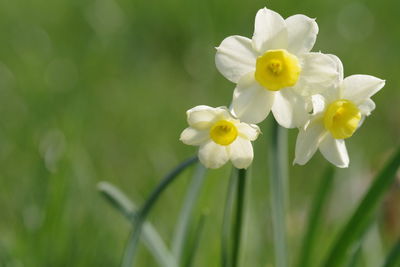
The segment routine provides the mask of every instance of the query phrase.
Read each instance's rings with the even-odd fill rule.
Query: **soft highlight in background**
[[[196,149],[179,143],[179,134],[186,126],[185,110],[203,103],[213,106],[228,105],[227,99],[231,99],[234,85],[218,74],[214,63],[215,47],[228,35],[252,36],[255,12],[266,5],[286,17],[300,13],[317,19],[320,30],[314,50],[338,55],[344,63],[346,76],[354,74],[372,74],[387,81],[385,88],[374,97],[377,107],[362,127],[347,143],[351,160],[350,169],[338,170],[318,248],[322,256],[332,241],[332,237],[353,208],[376,172],[399,143],[400,85],[399,66],[400,29],[396,26],[400,3],[393,1],[300,1],[195,1],[169,0],[159,2],[118,0],[79,1],[75,0],[0,1],[0,266],[118,266],[129,230],[130,224],[106,203],[96,191],[96,184],[104,179],[122,188],[137,204],[141,203],[165,172],[182,160],[195,153]],[[259,126],[264,133],[255,143],[255,157],[249,190],[242,266],[265,266],[273,257],[267,173],[267,145],[270,118]],[[195,266],[218,266],[222,213],[230,168],[225,167],[208,173],[196,214],[207,211],[208,215]],[[290,168],[290,212],[288,216],[290,244],[292,251],[297,251],[304,232],[304,225],[318,180],[328,163],[318,154],[306,166]],[[366,244],[374,248],[364,265],[373,267],[400,234],[399,197],[400,189],[395,186],[386,198],[379,223],[368,236]],[[170,240],[188,181],[192,171],[188,171],[163,194],[150,218],[166,241]],[[155,266],[155,262],[145,249],[141,249],[138,266]],[[293,157],[296,131],[290,131],[289,155]]]

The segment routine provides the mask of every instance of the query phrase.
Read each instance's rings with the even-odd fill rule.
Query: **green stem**
[[[312,202],[313,204],[309,219],[306,233],[304,237],[301,256],[299,263],[299,267],[308,267],[312,265],[311,257],[316,243],[316,239],[319,228],[324,206],[329,194],[329,192],[332,186],[334,174],[334,167],[329,166],[321,179],[321,183],[318,190],[316,195]]]
[[[362,256],[362,245],[360,241],[360,244],[357,245],[353,254],[350,258],[350,260],[347,266],[348,267],[357,267],[361,264],[360,263]]]
[[[231,175],[229,182],[226,198],[222,224],[221,237],[221,267],[231,267],[232,265],[231,248],[230,246],[231,228],[232,208],[234,203],[235,191],[235,187],[237,183],[236,170],[237,169],[233,169]]]
[[[274,119],[272,127],[271,141],[269,145],[270,187],[272,220],[275,249],[275,267],[287,267],[289,262],[286,232],[286,220],[285,213],[286,215],[288,197],[287,192],[288,183],[287,162],[287,130],[279,126],[277,122]]]
[[[245,201],[245,197],[246,175],[246,169],[239,169],[238,171],[237,192],[236,215],[234,229],[234,238],[232,258],[232,266],[235,267],[239,266],[240,257],[239,257],[241,237],[242,231],[243,217],[243,213]]]
[[[200,218],[198,223],[197,224],[193,239],[188,245],[187,255],[185,261],[185,263],[181,266],[190,267],[194,265],[194,259],[198,250],[199,244],[200,246],[200,241],[203,230],[204,229],[205,221],[207,215],[203,213]]]
[[[400,264],[400,240],[397,241],[397,242],[389,253],[389,254],[386,259],[384,264],[383,267],[392,267],[399,266]]]
[[[134,262],[135,257],[137,249],[137,245],[139,240],[143,224],[148,214],[157,200],[161,194],[175,179],[181,172],[191,165],[198,161],[198,157],[193,157],[185,161],[180,164],[162,179],[161,183],[156,187],[144,204],[139,211],[138,211],[133,223],[135,228],[129,238],[124,254],[121,266],[124,267],[131,267]]]
[[[149,250],[153,255],[158,262],[159,266],[168,267],[177,267],[178,265],[176,260],[172,253],[171,253],[163,240],[160,235],[151,223],[147,221],[143,224],[142,235],[143,241]],[[98,188],[102,195],[115,207],[131,222],[133,223],[135,219],[136,213],[136,205],[120,190],[118,188],[107,182],[101,182],[98,184]]]
[[[187,239],[187,235],[192,218],[192,212],[197,200],[202,186],[205,178],[206,168],[202,164],[198,164],[198,165],[191,181],[185,197],[179,218],[178,222],[175,228],[175,232],[172,244],[172,250],[175,256],[179,263],[181,262],[184,249]]]
[[[162,192],[167,188],[170,183],[172,183],[179,174],[188,167],[197,162],[198,160],[197,156],[190,158],[180,164],[173,170],[167,175],[165,176],[161,182],[155,189],[151,194],[140,210],[139,215],[140,213],[141,217],[146,217],[148,213],[151,209],[154,204],[158,199]]]
[[[119,189],[113,185],[107,182],[99,182],[97,186],[99,191],[112,205],[114,207],[119,211],[131,222],[133,222],[136,214],[135,211],[136,208],[130,199]]]
[[[363,235],[370,224],[372,217],[385,193],[396,177],[396,173],[400,165],[400,149],[398,149],[392,158],[381,171],[374,180],[355,211],[345,226],[339,234],[334,244],[325,261],[321,266],[326,267],[333,267],[342,266],[343,262],[346,258],[348,249]]]

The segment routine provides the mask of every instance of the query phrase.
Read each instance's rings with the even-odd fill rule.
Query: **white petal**
[[[187,120],[188,124],[194,128],[201,130],[204,130],[210,127],[217,119],[230,117],[229,111],[226,108],[220,107],[215,108],[203,105],[201,105],[193,108],[187,111]]]
[[[237,83],[242,76],[252,71],[254,71],[255,67],[256,59],[258,55],[253,49],[252,44],[252,40],[241,36],[230,36],[223,40],[219,47],[218,46],[215,58],[216,67],[224,77],[233,82]]]
[[[315,20],[303,15],[298,14],[293,16],[289,17],[285,20],[286,22],[288,34],[288,51],[294,54],[301,54],[309,52],[311,50],[315,43],[318,32],[318,26]]]
[[[209,139],[209,131],[205,130],[198,130],[191,127],[188,127],[181,133],[180,140],[181,141],[185,144],[190,145],[200,145],[205,142]]]
[[[314,95],[312,95],[311,99],[313,107],[313,115],[316,115],[321,113],[324,112],[326,107],[326,103],[325,99],[322,95],[318,94]]]
[[[232,107],[235,114],[241,121],[249,123],[258,123],[262,121],[266,118],[270,111],[274,100],[274,92],[269,91],[263,88],[254,78],[254,73],[250,73],[242,78],[235,89],[233,96]]]
[[[249,167],[253,159],[253,149],[252,145],[250,141],[240,137],[239,137],[229,146],[230,152],[230,158],[232,162],[235,167],[240,169]]]
[[[236,125],[236,126],[239,133],[239,136],[241,136],[246,139],[252,141],[256,140],[260,132],[260,130],[258,126],[254,124],[250,124],[244,123],[243,122]]]
[[[306,129],[300,129],[296,142],[295,155],[294,164],[305,165],[309,160],[315,153],[321,141],[326,135],[326,131],[324,128],[321,120],[315,120],[310,123]]]
[[[309,115],[306,104],[305,99],[301,96],[295,93],[292,89],[287,88],[280,91],[276,92],[274,102],[272,109],[273,114],[277,122],[283,127],[288,128],[301,127],[308,121]]]
[[[343,64],[339,58],[335,55],[331,54],[325,54],[328,56],[335,62],[338,74],[339,74],[338,80],[341,81],[343,81],[344,77],[344,71]]]
[[[343,88],[344,98],[352,101],[357,105],[369,98],[380,90],[385,85],[385,81],[370,75],[351,75],[353,76],[346,77],[343,82]]]
[[[254,47],[258,52],[263,53],[268,50],[275,49],[287,49],[287,33],[285,21],[279,14],[273,11],[266,8],[263,8],[258,11],[256,15],[255,22],[255,26],[254,33],[252,38]]]
[[[328,134],[321,143],[319,147],[320,151],[327,160],[333,164],[340,168],[347,168],[349,164],[349,159],[347,151],[344,140],[342,139],[335,139],[329,134]]]
[[[335,87],[339,82],[339,76],[337,64],[330,56],[320,53],[306,53],[299,58],[301,63],[301,71],[300,75],[299,80],[295,86],[296,90],[300,93],[304,95],[310,95],[320,93],[329,88]]]
[[[366,99],[365,101],[361,103],[358,107],[362,115],[369,116],[371,112],[375,109],[376,106],[373,100],[369,99]]]
[[[205,167],[214,169],[223,166],[229,159],[228,151],[226,146],[222,146],[217,144],[212,141],[210,141],[205,144],[199,147],[199,159],[200,161]]]

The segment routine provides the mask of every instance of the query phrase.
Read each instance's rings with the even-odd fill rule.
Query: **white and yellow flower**
[[[229,80],[237,84],[234,92],[232,106],[234,114],[243,121],[251,123],[258,123],[264,120],[272,109],[275,118],[281,126],[288,128],[301,127],[308,119],[307,105],[304,96],[308,97],[336,83],[338,75],[335,63],[330,57],[321,53],[311,53],[310,51],[314,45],[318,31],[318,26],[315,20],[303,15],[295,15],[284,20],[278,13],[265,8],[258,11],[255,20],[255,27],[252,39],[240,36],[231,36],[223,40],[217,49],[216,58],[216,65],[219,71]]]
[[[339,85],[328,90],[323,94],[312,95],[313,113],[310,120],[305,127],[301,128],[297,137],[294,163],[304,165],[311,158],[318,148],[327,160],[338,167],[343,168],[348,167],[349,163],[349,158],[344,139],[351,137],[361,124],[366,116],[369,116],[371,112],[375,109],[375,104],[370,98],[384,86],[385,81],[369,75],[353,75],[343,79],[343,65],[337,57],[331,56],[337,63],[340,74],[340,81]]]
[[[198,155],[201,163],[208,168],[218,168],[225,164],[229,159],[236,168],[247,168],[251,163],[253,159],[253,148],[251,142],[257,138],[260,132],[258,126],[241,122],[232,116],[228,109],[224,107],[220,107],[214,108],[202,105],[203,106],[197,106],[187,111],[187,121],[189,125],[181,134],[180,139],[184,144],[199,146],[199,151]]]

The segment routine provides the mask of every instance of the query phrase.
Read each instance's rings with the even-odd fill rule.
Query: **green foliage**
[[[384,267],[394,267],[400,265],[400,241],[398,241],[393,247],[389,254],[388,255],[383,266]]]
[[[347,257],[347,253],[348,249],[362,238],[362,236],[370,223],[371,218],[375,213],[378,205],[383,196],[387,191],[390,185],[392,185],[396,177],[396,173],[400,165],[400,148],[392,158],[376,177],[372,184],[348,222],[338,236],[326,260],[322,266],[329,267],[342,266]]]
[[[96,185],[105,180],[119,186],[136,203],[141,203],[169,169],[194,152],[194,148],[182,145],[178,140],[180,132],[186,125],[184,111],[203,102],[213,106],[227,105],[232,95],[233,85],[218,74],[214,64],[214,49],[227,35],[238,34],[251,37],[255,12],[265,5],[286,16],[302,13],[316,18],[321,30],[314,50],[337,54],[344,61],[346,75],[358,73],[372,73],[387,80],[387,85],[374,99],[378,107],[348,144],[352,162],[349,170],[337,170],[338,180],[332,191],[332,203],[328,207],[321,227],[333,230],[319,236],[315,254],[324,254],[346,215],[332,207],[353,207],[350,195],[357,199],[357,193],[342,193],[341,188],[364,188],[369,176],[383,165],[389,149],[398,143],[400,104],[400,79],[398,72],[400,37],[397,23],[399,1],[325,1],[309,0],[294,2],[287,1],[191,0],[170,0],[153,2],[140,0],[13,0],[0,3],[0,266],[15,267],[24,265],[29,267],[66,266],[82,267],[93,266],[118,266],[131,224],[116,212],[97,192]],[[273,249],[266,162],[268,142],[269,121],[262,126],[264,134],[255,144],[255,158],[248,190],[249,205],[242,253],[244,266],[265,266],[272,263]],[[204,207],[210,210],[196,252],[196,266],[220,266],[220,230],[229,166],[209,173],[194,213],[199,215]],[[321,172],[324,159],[317,157],[303,167],[290,167],[289,241],[292,251],[298,251],[309,200],[313,198],[315,185],[320,183],[319,178],[311,174]],[[191,174],[184,174],[165,194],[148,219],[165,242],[169,244]],[[139,266],[158,266],[153,256],[144,249],[139,249]],[[293,155],[295,131],[289,133],[289,155]],[[361,162],[358,175],[353,175],[357,162]],[[336,204],[345,199],[347,205]],[[355,7],[358,12],[348,15]]]
[[[325,205],[332,187],[334,175],[334,168],[331,166],[329,166],[322,176],[320,185],[316,191],[315,197],[312,201],[312,208],[309,213],[308,224],[306,233],[303,240],[299,263],[298,267],[308,267],[313,266],[312,256],[314,251],[315,251],[314,247],[318,245],[317,240],[319,228],[322,224],[322,219],[324,210],[326,209]]]

